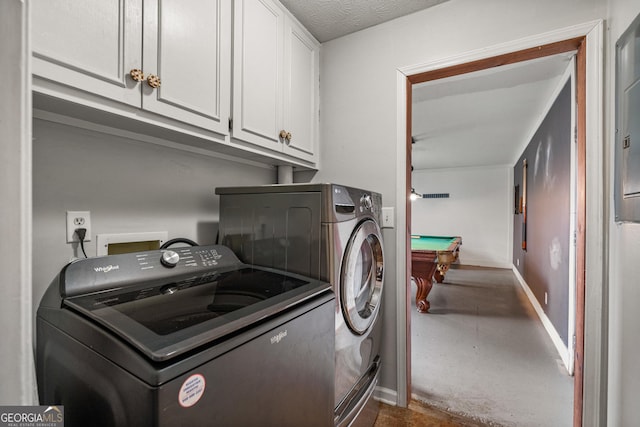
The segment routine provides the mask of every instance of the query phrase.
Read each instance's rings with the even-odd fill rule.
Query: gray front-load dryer
[[[381,195],[374,192],[332,184],[291,184],[250,187],[216,188],[216,194],[220,194],[220,212],[219,243],[230,247],[243,262],[275,268],[331,282],[336,295],[335,328],[335,425],[373,426],[377,414],[377,405],[372,396],[379,376],[381,327],[379,315],[384,277],[384,252],[379,224],[381,211]]]

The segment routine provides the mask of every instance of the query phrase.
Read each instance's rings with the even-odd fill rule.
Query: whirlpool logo
[[[278,344],[283,339],[287,336],[287,330],[284,330],[270,338],[271,344]]]
[[[119,270],[119,265],[110,265],[106,266],[94,267],[94,271],[96,272],[100,272],[107,273],[113,270]]]

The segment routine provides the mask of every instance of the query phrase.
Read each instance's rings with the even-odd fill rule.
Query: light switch
[[[395,224],[394,207],[383,207],[382,210],[382,227],[385,228],[394,228]]]

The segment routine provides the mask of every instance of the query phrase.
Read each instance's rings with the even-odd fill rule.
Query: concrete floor
[[[416,311],[414,301],[411,320],[412,344],[412,393],[415,400],[492,425],[527,427],[560,427],[572,425],[573,377],[569,376],[556,350],[511,270],[464,267],[448,271],[444,284],[435,284],[428,298],[431,304],[430,314],[421,314]]]

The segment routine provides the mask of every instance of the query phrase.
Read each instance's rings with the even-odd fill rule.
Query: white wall
[[[606,135],[610,172],[609,193],[605,195],[610,206],[609,241],[610,248],[609,269],[609,298],[608,405],[608,426],[626,426],[637,425],[640,418],[640,406],[637,399],[640,394],[640,371],[637,355],[640,351],[640,335],[637,330],[640,323],[640,261],[640,224],[614,224],[613,189],[614,164],[615,120],[615,42],[640,12],[640,3],[636,0],[609,0],[608,27],[606,54],[606,115],[608,124]]]
[[[412,174],[412,185],[418,193],[449,193],[451,197],[440,199],[419,199],[412,202],[412,222],[411,229],[413,234],[449,236],[461,236],[463,244],[460,253],[460,264],[489,267],[512,268],[511,234],[513,209],[513,167],[507,166],[486,167],[415,170]]]
[[[216,186],[275,184],[276,172],[272,167],[257,167],[114,136],[42,120],[33,120],[33,300],[34,313],[47,286],[64,265],[79,252],[76,244],[67,244],[65,236],[66,210],[87,210],[91,212],[92,240],[85,245],[88,256],[96,256],[95,234],[160,231],[168,231],[168,238],[185,237],[202,244],[211,244],[215,242],[218,225],[219,197],[213,194]]]
[[[403,172],[397,170],[396,148],[397,69],[451,57],[459,54],[596,19],[604,18],[606,14],[605,0],[544,0],[534,1],[488,0],[481,2],[473,0],[451,0],[432,8],[323,44],[321,52],[321,169],[312,180],[321,182],[333,181],[381,191],[385,206],[395,206],[397,193],[396,182],[398,174]],[[381,386],[393,392],[397,390],[396,287],[406,285],[395,283],[396,267],[405,261],[396,259],[396,231],[404,234],[404,230],[388,229],[384,232],[386,263],[383,320],[385,324],[383,347],[383,368]]]

